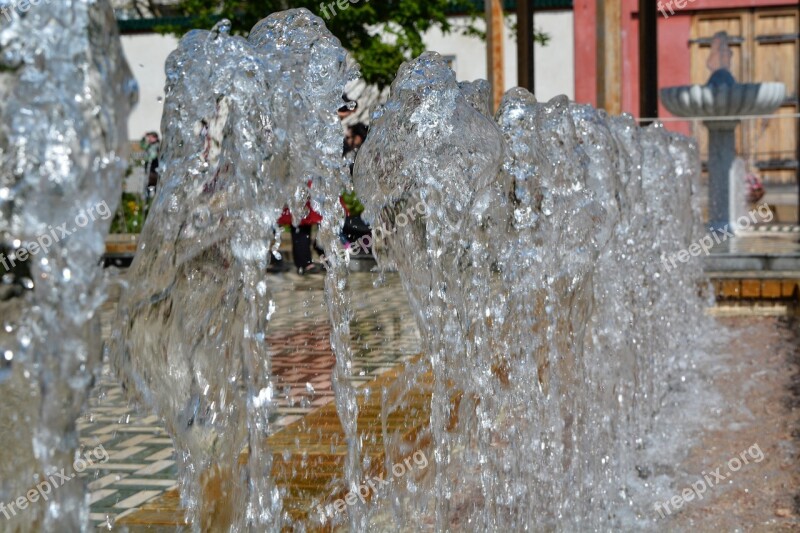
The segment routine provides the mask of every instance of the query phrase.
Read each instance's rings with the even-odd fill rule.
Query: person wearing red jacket
[[[277,222],[281,226],[291,225],[293,256],[294,263],[299,275],[310,273],[320,273],[324,271],[323,265],[314,263],[312,259],[312,245],[320,256],[324,256],[324,251],[313,241],[311,236],[313,227],[322,221],[322,216],[312,209],[310,202],[307,202],[306,206],[308,213],[297,226],[293,225],[293,216],[288,207],[285,207]],[[349,99],[344,93],[342,97],[343,104],[338,110],[339,119],[343,119],[354,113],[358,106],[357,102]],[[343,206],[347,212],[347,207],[340,197]],[[362,143],[365,136],[365,131],[360,139]],[[280,267],[274,271],[281,271]],[[310,180],[307,186],[311,186]]]
[[[315,273],[321,273],[323,270],[322,266],[313,262],[312,257],[312,243],[318,254],[323,255],[324,251],[312,242],[311,236],[313,227],[322,221],[322,216],[313,210],[309,201],[306,205],[309,213],[303,218],[297,226],[293,226],[293,216],[288,207],[285,207],[282,214],[277,221],[279,225],[291,225],[293,259],[299,275]]]

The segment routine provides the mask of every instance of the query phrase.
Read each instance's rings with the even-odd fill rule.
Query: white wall
[[[173,36],[166,36],[155,34],[138,34],[136,35],[123,35],[121,39],[124,52],[133,73],[139,85],[140,94],[139,103],[132,113],[129,119],[129,137],[134,140],[138,140],[148,131],[159,131],[163,109],[164,89],[166,78],[164,69],[167,56],[177,47],[178,40]]]
[[[546,47],[535,44],[535,68],[536,96],[540,101],[547,100],[562,93],[574,99],[574,71],[573,14],[571,10],[539,12],[534,16],[536,30],[543,31],[551,37]],[[469,37],[458,34],[458,26],[466,23],[465,19],[453,19],[454,31],[444,36],[440,30],[434,29],[426,33],[424,41],[428,48],[446,56],[455,56],[454,69],[459,81],[471,81],[479,78],[487,79],[486,44],[476,37]],[[505,29],[504,50],[506,90],[517,86],[517,55],[516,36],[507,25]],[[475,22],[481,28],[485,27],[481,19]],[[509,20],[513,23],[516,18],[512,16]]]

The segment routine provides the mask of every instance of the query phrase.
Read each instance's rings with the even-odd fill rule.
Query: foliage
[[[341,196],[344,204],[350,216],[358,216],[363,213],[365,208],[359,199],[354,191],[348,192],[343,192]]]
[[[470,35],[481,35],[474,25],[477,16],[483,15],[473,0],[347,0],[332,1],[306,0],[181,0],[178,10],[181,14],[193,17],[195,26],[209,28],[222,17],[232,20],[233,31],[243,35],[267,14],[285,9],[305,7],[325,20],[327,26],[341,41],[359,63],[364,80],[368,83],[384,87],[392,82],[401,63],[426,51],[421,35],[432,28],[437,27],[446,32],[454,31],[447,17],[455,12],[467,14],[467,25],[457,30]],[[188,28],[175,26],[163,28],[167,32],[181,34]],[[537,41],[542,42],[546,35],[537,32]],[[340,9],[338,5],[345,5],[347,9]]]
[[[110,233],[115,234],[137,234],[141,232],[144,222],[147,208],[146,204],[141,195],[130,193],[123,193],[121,201],[113,220]]]
[[[544,47],[548,45],[551,39],[551,36],[543,31],[534,29],[534,41]],[[510,15],[506,15],[506,19],[505,21],[507,26],[511,31],[512,33],[516,34],[517,28],[517,24],[516,19],[512,19]]]

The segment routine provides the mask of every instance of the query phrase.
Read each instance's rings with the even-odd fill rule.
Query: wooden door
[[[756,165],[761,173],[768,181],[776,183],[790,183],[796,178],[798,166],[798,120],[790,116],[798,112],[798,23],[798,11],[794,10],[756,10],[753,15],[753,54],[752,71],[754,80],[766,80],[783,82],[787,89],[787,96],[782,106],[776,113],[788,118],[773,120],[765,120],[750,124],[750,143],[756,155]]]
[[[797,181],[798,163],[798,120],[790,117],[800,110],[798,103],[798,55],[800,48],[798,44],[798,13],[796,9],[767,8],[754,8],[694,14],[692,25],[692,38],[690,42],[692,83],[705,84],[711,74],[706,65],[712,37],[719,31],[727,31],[733,53],[731,71],[737,81],[744,83],[774,81],[784,82],[788,96],[776,114],[788,117],[743,121],[737,132],[737,150],[768,183],[791,183]],[[707,130],[697,124],[692,130],[699,140],[702,161],[707,161],[708,151]]]

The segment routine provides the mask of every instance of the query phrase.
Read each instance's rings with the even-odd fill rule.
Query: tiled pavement
[[[92,393],[87,411],[78,423],[83,443],[92,447],[102,444],[109,454],[109,461],[90,466],[91,519],[97,526],[108,528],[117,518],[130,513],[176,484],[176,469],[171,440],[157,417],[147,412],[138,413],[128,404],[110,369],[106,365],[101,382]],[[334,399],[331,383],[331,373],[335,360],[329,344],[330,325],[324,303],[323,279],[320,275],[303,277],[288,273],[268,277],[278,307],[270,325],[269,343],[273,368],[280,389],[288,393],[288,401],[281,401],[272,428],[278,430]],[[377,276],[369,273],[352,273],[351,290],[354,314],[351,330],[354,359],[352,380],[356,386],[365,383],[418,353],[420,348],[419,337],[403,290],[395,274],[387,274],[385,283],[378,287],[373,286]],[[115,307],[114,302],[108,302],[103,313],[103,336],[109,338]]]

